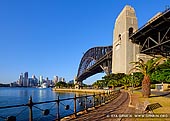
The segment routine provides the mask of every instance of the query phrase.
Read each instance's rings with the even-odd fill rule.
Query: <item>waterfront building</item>
[[[74,80],[71,80],[67,83],[70,84],[74,84]]]
[[[19,78],[16,82],[17,85],[20,86],[22,85],[20,85],[20,81]]]
[[[19,86],[23,86],[23,79],[24,81],[23,73],[21,73],[19,77],[18,84]]]
[[[47,83],[49,79],[48,78],[47,76],[46,79]]]
[[[47,76],[45,81],[49,87],[50,84],[50,80],[48,78]]]
[[[38,80],[35,75],[32,75],[32,81],[34,82],[32,82],[34,86],[38,86]]]
[[[53,82],[54,86],[58,81],[58,76],[54,76]]]
[[[23,86],[26,87],[29,85],[28,75],[28,72],[26,72],[24,73]]]
[[[33,79],[32,78],[28,78],[28,87],[30,87],[34,86]]]
[[[32,79],[36,79],[35,75],[32,75]]]
[[[10,87],[17,87],[18,86],[17,82],[12,82],[14,83],[10,83]]]
[[[49,80],[50,85],[48,86],[53,87],[54,85],[53,80]]]
[[[43,76],[39,76],[39,84],[42,85],[43,83]]]
[[[59,82],[65,82],[65,78],[61,77],[59,78]]]

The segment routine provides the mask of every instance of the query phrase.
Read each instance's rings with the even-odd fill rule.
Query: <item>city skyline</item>
[[[83,1],[76,0],[68,1],[70,0],[46,1],[26,1],[18,0],[14,1],[10,0],[11,1],[1,1],[0,4],[0,34],[1,32],[0,39],[1,44],[0,53],[1,60],[0,61],[0,83],[9,83],[18,79],[18,75],[22,72],[29,72],[31,76],[36,73],[36,75],[42,75],[45,77],[52,77],[56,75],[63,77],[65,77],[67,81],[74,79],[77,73],[79,64],[84,52],[86,52],[89,48],[97,46],[105,46],[112,45],[112,36],[115,20],[125,5],[131,5],[135,9],[138,22],[138,27],[142,26],[158,12],[164,11],[166,7],[170,4],[168,0],[160,1],[162,0],[149,0],[151,1],[144,0],[143,2],[127,0],[128,1],[118,1],[108,0],[107,2],[103,0],[81,0]],[[85,83],[90,84],[101,77],[100,74],[98,76],[85,80]]]
[[[12,82],[9,83],[11,87],[17,87],[15,86],[20,87],[41,87],[42,85],[42,84],[46,83],[48,87],[49,86],[53,86],[58,82],[66,82],[65,78],[64,77],[60,77],[56,75],[55,76],[54,75],[52,79],[48,77],[43,77],[43,75],[36,76],[35,74],[31,76],[30,77],[29,72],[23,72],[25,73],[20,73],[19,77],[16,81]],[[67,81],[70,82],[70,81],[71,80]]]

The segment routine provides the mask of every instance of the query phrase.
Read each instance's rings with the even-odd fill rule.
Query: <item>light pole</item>
[[[132,79],[132,94],[133,92],[133,73],[131,73]]]

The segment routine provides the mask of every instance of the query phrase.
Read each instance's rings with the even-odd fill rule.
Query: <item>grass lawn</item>
[[[133,92],[138,95],[139,95],[139,103],[149,102],[150,104],[154,103],[158,103],[162,105],[162,107],[158,108],[153,111],[155,115],[156,114],[159,114],[160,117],[160,114],[165,114],[165,115],[167,114],[169,118],[139,118],[133,119],[131,120],[144,121],[144,120],[151,121],[170,121],[170,98],[159,96],[151,95],[150,98],[143,98],[141,94],[141,92]]]

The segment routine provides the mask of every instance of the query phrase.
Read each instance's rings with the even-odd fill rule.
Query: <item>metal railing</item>
[[[59,120],[65,117],[72,116],[72,117],[76,117],[79,112],[83,111],[87,111],[91,108],[94,108],[102,105],[118,97],[120,93],[120,90],[114,91],[108,90],[107,92],[90,95],[77,96],[76,93],[73,98],[60,99],[58,95],[58,97],[56,100],[40,102],[33,102],[31,96],[27,104],[16,105],[10,106],[6,106],[0,107],[0,121],[28,121],[32,121]]]

